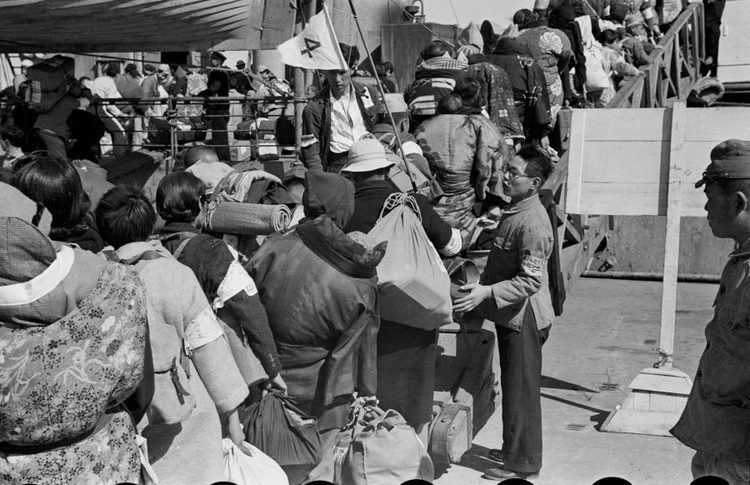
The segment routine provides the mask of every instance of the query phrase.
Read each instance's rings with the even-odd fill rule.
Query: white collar
[[[9,285],[0,287],[0,306],[13,306],[29,304],[41,298],[49,293],[60,284],[69,273],[71,269],[75,258],[73,249],[67,246],[61,246],[55,260],[41,273],[37,276],[26,282]]]

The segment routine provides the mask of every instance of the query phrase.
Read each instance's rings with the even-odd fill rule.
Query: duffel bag
[[[379,312],[383,319],[427,330],[432,330],[452,322],[452,310],[450,294],[450,279],[438,253],[427,236],[422,225],[420,211],[415,199],[404,193],[390,194],[384,205],[377,223],[369,233],[377,243],[388,240],[388,247],[384,258],[377,267],[380,304]]]

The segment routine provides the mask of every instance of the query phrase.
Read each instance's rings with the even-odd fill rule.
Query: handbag
[[[243,423],[246,441],[252,444],[265,453],[283,467],[290,466],[309,466],[311,470],[319,461],[321,456],[321,442],[316,419],[308,415],[297,406],[293,399],[278,391],[271,391],[259,401],[250,405]]]
[[[383,319],[426,330],[432,330],[452,322],[452,310],[450,294],[450,279],[440,257],[426,234],[421,222],[421,214],[416,201],[413,197],[403,193],[394,193],[387,198],[381,211],[380,218],[369,234],[377,243],[389,241],[385,256],[377,267],[379,296],[380,300],[380,314]]]

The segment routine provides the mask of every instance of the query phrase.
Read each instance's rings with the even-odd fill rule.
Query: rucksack
[[[71,85],[71,80],[74,75],[75,62],[73,58],[60,55],[56,55],[49,59],[46,59],[28,68],[26,74],[29,81],[29,87],[25,96],[30,108],[40,113],[49,112],[64,97]]]

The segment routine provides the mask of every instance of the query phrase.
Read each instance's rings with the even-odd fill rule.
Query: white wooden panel
[[[750,51],[748,47],[750,40],[750,1],[746,0],[731,0],[726,2],[722,18],[722,35],[719,42],[719,58],[718,77],[724,82],[745,82],[750,81]]]
[[[586,109],[586,141],[604,141],[617,140],[640,141],[669,141],[669,118],[665,119],[664,114],[667,108],[643,108],[635,109],[624,108],[620,109]]]
[[[583,169],[584,163],[584,142],[587,112],[591,112],[593,110],[574,110],[571,119],[570,141],[568,155],[568,166],[565,202],[565,209],[567,213],[574,214],[581,214],[581,203]]]
[[[665,194],[664,188],[657,182],[645,182],[628,184],[622,183],[585,183],[581,194],[580,203],[582,213],[604,215],[664,215],[666,211],[666,198],[661,197],[660,194]]]
[[[587,138],[583,170],[583,181],[588,182],[616,182],[630,183],[648,180],[660,180],[668,162],[669,150],[669,141],[644,141],[640,142],[626,141],[590,141]]]
[[[689,108],[687,115],[688,123],[686,127],[685,141],[708,141],[713,142],[713,146],[726,139],[735,138],[750,140],[750,108],[740,107],[720,107],[716,108]],[[708,161],[708,151],[703,158]]]

